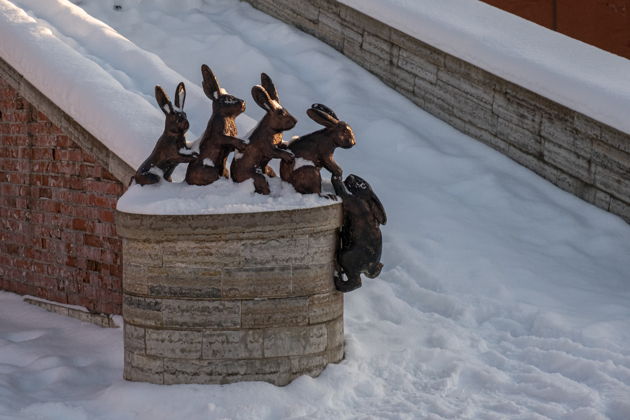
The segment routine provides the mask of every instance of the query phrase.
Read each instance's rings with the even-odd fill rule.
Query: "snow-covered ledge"
[[[302,374],[317,376],[329,363],[340,362],[344,353],[343,328],[343,295],[335,290],[333,279],[338,232],[342,219],[341,202],[281,190],[282,183],[272,183],[272,195],[268,197],[253,194],[253,183],[234,184],[227,180],[221,180],[209,186],[203,187],[164,183],[142,187],[133,185],[118,202],[117,229],[123,240],[123,309],[125,345],[125,379],[162,384],[189,383],[224,383],[259,380],[283,386]]]
[[[626,117],[630,104],[630,61],[552,31],[478,1],[428,0],[329,0],[303,1],[247,0],[252,5],[323,40],[371,72],[422,108],[463,132],[489,145],[562,188],[604,209],[630,220],[630,120]]]

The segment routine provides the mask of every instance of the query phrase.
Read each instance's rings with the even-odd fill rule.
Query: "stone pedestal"
[[[117,213],[117,230],[123,241],[123,303],[125,360],[124,376],[127,380],[166,384],[191,383],[225,383],[260,380],[283,386],[302,374],[317,376],[328,363],[341,361],[344,353],[343,330],[343,295],[334,289],[333,276],[338,230],[341,223],[341,204],[334,204],[317,208],[272,212],[231,214],[166,216]]]

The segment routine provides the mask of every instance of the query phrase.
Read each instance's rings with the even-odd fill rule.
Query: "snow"
[[[264,111],[253,105],[249,92],[263,71],[272,77],[284,105],[300,122],[285,138],[321,129],[303,113],[314,103],[325,103],[353,127],[358,144],[349,150],[338,149],[334,155],[346,174],[355,173],[368,180],[386,208],[389,223],[383,227],[383,271],[377,280],[366,279],[362,288],[345,296],[346,360],[328,367],[319,378],[302,377],[283,389],[264,383],[243,383],[224,386],[179,385],[160,386],[122,381],[122,331],[101,329],[24,304],[16,295],[0,292],[0,419],[270,419],[386,418],[391,419],[630,419],[630,277],[629,273],[630,227],[621,220],[562,191],[512,161],[428,115],[330,47],[237,1],[124,1],[122,11],[114,11],[110,2],[82,0],[84,10],[54,14],[55,7],[72,7],[60,0],[13,2],[31,8],[34,18],[10,10],[7,0],[1,0],[0,34],[14,33],[25,39],[2,38],[1,53],[48,27],[41,19],[74,35],[70,52],[82,52],[91,65],[74,74],[78,83],[89,77],[97,83],[119,77],[150,112],[163,119],[151,96],[158,72],[173,76],[160,84],[173,90],[179,80],[185,80],[188,93],[186,111],[197,134],[207,122],[210,100],[200,97],[200,65],[207,62],[224,86],[248,102],[249,122],[262,117]],[[225,181],[212,187],[251,197],[251,184],[232,185]],[[159,58],[161,64],[147,67],[146,75],[135,69],[136,55]],[[105,27],[110,29],[101,49],[83,47]],[[162,183],[148,188],[172,188],[184,198],[198,190]],[[145,124],[149,119],[129,113],[118,124]],[[115,40],[134,49],[108,50],[107,45]],[[49,66],[56,73],[66,67],[53,61]],[[205,105],[192,105],[195,90]],[[23,16],[24,28],[9,17]]]
[[[315,166],[315,164],[311,161],[310,160],[299,157],[298,157],[296,158],[295,159],[294,170],[304,166]]]
[[[195,152],[194,151],[192,148],[186,147],[182,147],[184,148],[180,148],[178,152],[181,155],[191,155]],[[205,161],[204,159],[204,163],[205,165]]]
[[[197,186],[179,182],[168,183],[162,180],[156,184],[141,186],[137,184],[132,185],[119,200],[117,204],[117,210],[128,213],[168,215],[187,214],[209,214],[244,213],[288,210],[332,205],[334,201],[315,194],[305,195],[296,192],[292,186],[276,177],[268,180],[271,191],[270,195],[256,194],[252,179],[239,184],[227,179],[222,178],[207,186]],[[332,188],[329,184],[327,191],[332,192]]]
[[[164,116],[157,106],[154,96],[154,85],[160,84],[170,95],[174,95],[177,84],[183,80],[187,87],[186,110],[191,126],[189,133],[193,138],[204,130],[211,111],[211,104],[200,87],[200,74],[193,76],[194,83],[172,70],[156,55],[141,49],[107,25],[66,0],[54,0],[42,2],[37,0],[0,1],[0,55],[36,87],[115,153],[134,168],[138,167],[151,152],[164,127]],[[246,116],[241,116],[238,123],[245,132],[255,123]]]
[[[532,91],[620,130],[630,134],[630,123],[626,110],[630,108],[630,62],[626,59],[548,29],[477,0],[339,0],[340,2],[377,19],[428,44]]]

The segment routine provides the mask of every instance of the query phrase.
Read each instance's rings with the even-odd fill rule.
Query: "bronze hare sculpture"
[[[158,183],[161,175],[166,181],[171,181],[172,172],[178,164],[191,162],[196,158],[196,154],[186,146],[185,134],[189,127],[189,123],[183,109],[186,96],[185,84],[181,81],[176,88],[174,108],[167,95],[160,86],[155,86],[155,97],[160,108],[164,113],[166,117],[164,130],[152,152],[139,168],[131,180],[141,185],[153,184]]]
[[[341,231],[341,245],[337,255],[338,269],[335,278],[335,287],[342,292],[348,292],[360,287],[362,283],[361,274],[363,273],[370,278],[374,278],[379,275],[383,266],[380,262],[382,247],[382,238],[379,226],[386,224],[386,214],[380,201],[368,183],[358,176],[351,174],[342,182],[341,177],[333,176],[332,181],[335,191],[343,200],[343,223]],[[343,280],[344,274],[347,280]]]
[[[236,153],[230,168],[232,180],[239,183],[249,179],[254,178],[255,192],[266,195],[270,193],[269,186],[264,174],[275,176],[274,172],[267,165],[272,158],[279,158],[286,162],[291,162],[294,158],[292,153],[277,147],[283,144],[282,132],[293,128],[297,121],[280,103],[277,91],[271,79],[263,72],[261,78],[261,85],[257,85],[252,88],[252,96],[256,103],[267,112],[249,137],[249,143],[242,153]]]
[[[201,140],[199,156],[188,166],[186,176],[186,183],[196,185],[207,185],[217,180],[222,176],[228,178],[229,174],[226,165],[228,155],[236,149],[243,152],[247,144],[237,137],[237,128],[235,122],[236,117],[245,111],[245,102],[241,99],[234,97],[221,88],[217,79],[209,67],[204,64],[201,68],[203,80],[202,86],[207,97],[212,100],[212,114]]]
[[[321,104],[313,104],[306,114],[313,120],[325,128],[297,138],[289,143],[288,148],[295,156],[294,162],[282,161],[280,165],[280,174],[283,180],[292,184],[297,192],[304,194],[321,193],[321,181],[320,168],[324,167],[334,175],[341,178],[342,170],[333,157],[334,150],[338,147],[347,149],[353,147],[356,142],[352,129],[346,122],[340,121],[331,109]]]

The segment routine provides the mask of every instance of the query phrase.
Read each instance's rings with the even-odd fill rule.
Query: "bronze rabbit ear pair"
[[[292,184],[297,192],[304,194],[321,193],[321,177],[320,170],[323,166],[336,177],[341,177],[342,169],[335,161],[333,157],[334,150],[338,147],[351,148],[356,143],[353,131],[347,123],[339,120],[334,112],[323,104],[313,104],[306,114],[313,120],[325,128],[297,138],[289,143],[288,148],[296,157],[294,162],[281,162],[280,173],[283,180]]]
[[[361,277],[362,273],[371,278],[377,277],[380,273],[383,266],[380,262],[382,247],[382,237],[379,225],[385,225],[387,220],[385,211],[380,201],[367,181],[356,175],[350,174],[343,183],[341,177],[333,176],[332,181],[335,191],[343,200],[343,223],[341,231],[341,243],[337,255],[337,273],[334,280],[337,291],[348,292],[360,287],[362,283]]]
[[[141,185],[156,184],[161,176],[166,180],[170,182],[172,172],[178,164],[191,162],[196,158],[196,154],[186,146],[185,134],[189,127],[189,123],[183,109],[186,96],[186,91],[184,83],[180,81],[175,92],[175,107],[171,102],[164,90],[159,86],[155,86],[155,97],[160,108],[166,116],[164,130],[152,152],[139,168],[131,180]]]
[[[245,111],[246,106],[243,100],[231,95],[221,88],[216,77],[209,67],[204,64],[201,68],[203,80],[202,86],[207,97],[212,100],[212,114],[200,143],[200,150],[198,158],[189,164],[186,175],[186,183],[194,185],[207,185],[222,177],[229,178],[226,162],[229,154],[236,149],[243,152],[247,144],[237,137],[237,128],[235,122],[236,117]]]

